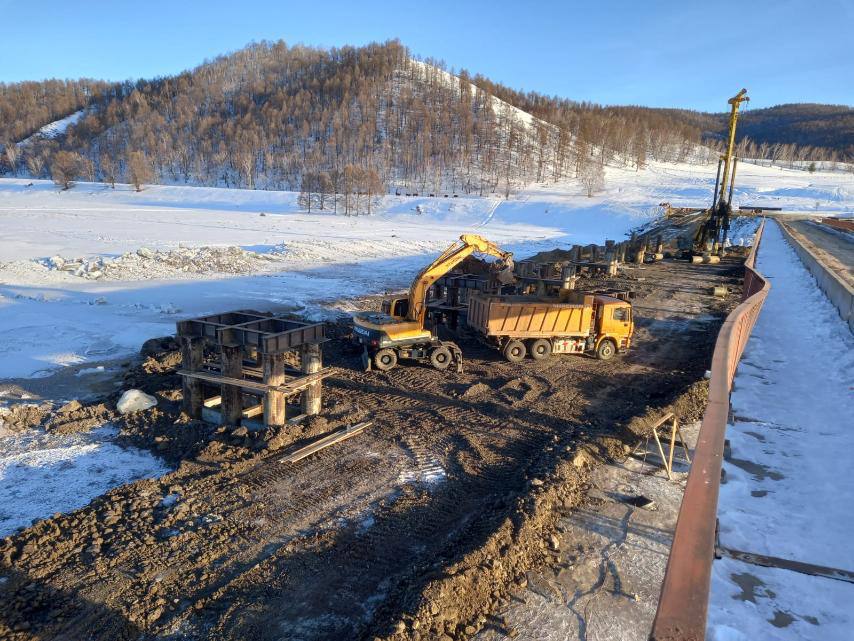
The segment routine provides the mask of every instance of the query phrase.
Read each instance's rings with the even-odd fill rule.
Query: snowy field
[[[759,249],[757,267],[771,282],[771,289],[738,368],[731,399],[735,423],[727,430],[733,455],[724,464],[727,481],[721,486],[719,504],[720,544],[728,548],[849,571],[854,567],[854,550],[849,543],[854,522],[854,487],[849,479],[854,463],[854,399],[854,336],[784,239],[777,225],[768,223]],[[725,559],[714,562],[708,638],[713,641],[820,639],[828,641],[850,639],[854,615],[854,584]]]
[[[402,288],[420,265],[464,232],[478,232],[523,256],[544,249],[623,238],[628,231],[657,215],[659,202],[698,206],[711,201],[715,166],[654,164],[642,171],[609,168],[604,193],[587,199],[576,182],[533,187],[506,201],[493,198],[428,198],[386,197],[378,215],[356,217],[299,211],[295,193],[184,187],[152,186],[137,194],[124,184],[113,190],[101,184],[81,183],[64,193],[47,181],[0,179],[0,378],[44,376],[56,367],[81,366],[134,353],[146,338],[172,333],[176,319],[242,307],[299,311],[319,318],[343,298]],[[803,210],[840,213],[854,209],[854,180],[839,172],[815,173],[745,165],[740,171],[735,203],[768,205]]]

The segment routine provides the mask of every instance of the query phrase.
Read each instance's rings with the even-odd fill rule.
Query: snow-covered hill
[[[510,113],[521,123],[529,127],[538,123],[550,129],[555,127],[538,119],[529,113],[502,100],[494,95],[489,95],[489,102],[496,115],[504,111]],[[458,77],[445,70],[416,59],[410,58],[409,62],[414,71],[423,78],[434,75],[442,79],[445,85],[454,88],[458,93],[462,80]],[[469,81],[466,86],[473,93],[479,89]]]
[[[79,110],[65,117],[47,124],[40,128],[40,130],[16,144],[20,148],[27,147],[37,140],[50,139],[54,139],[64,134],[69,127],[75,124],[81,119],[86,110]]]

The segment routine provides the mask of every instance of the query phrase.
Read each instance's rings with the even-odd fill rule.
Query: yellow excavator
[[[384,371],[394,368],[401,359],[429,362],[436,369],[445,370],[453,364],[458,372],[462,372],[462,352],[455,342],[440,340],[431,330],[426,328],[428,290],[437,280],[450,271],[467,257],[476,252],[498,258],[491,266],[499,283],[506,284],[514,281],[512,253],[503,250],[493,243],[478,235],[464,234],[414,278],[408,296],[384,301],[382,312],[361,312],[354,316],[354,339],[364,346],[362,360],[365,370],[373,368]]]

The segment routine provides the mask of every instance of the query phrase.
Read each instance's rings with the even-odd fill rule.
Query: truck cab
[[[630,346],[634,328],[632,310],[632,306],[627,302],[610,296],[598,295],[593,298],[596,309],[596,340],[595,353],[606,359],[613,355],[603,343],[610,342],[615,352],[625,352]],[[604,350],[605,353],[600,355],[600,350]]]

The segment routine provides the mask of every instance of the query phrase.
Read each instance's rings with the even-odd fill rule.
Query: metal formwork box
[[[221,421],[231,424],[262,415],[264,425],[284,423],[287,398],[300,395],[304,415],[320,412],[321,381],[332,372],[322,367],[321,343],[325,342],[325,324],[309,323],[251,310],[237,310],[177,322],[178,337],[182,342],[183,367],[178,373],[183,377],[185,411],[196,419],[216,414]],[[285,353],[295,351],[299,354],[300,370],[294,377],[285,360]],[[204,398],[203,385],[220,387],[220,395]],[[221,405],[222,410],[217,414],[212,408]],[[248,400],[254,397],[260,397],[260,402]],[[216,351],[216,358],[211,359],[211,351]]]
[[[178,336],[205,338],[208,342],[222,345],[251,347],[265,354],[281,353],[295,349],[305,344],[314,344],[326,341],[324,323],[306,323],[272,315],[249,311],[235,311],[182,321],[177,324]]]

